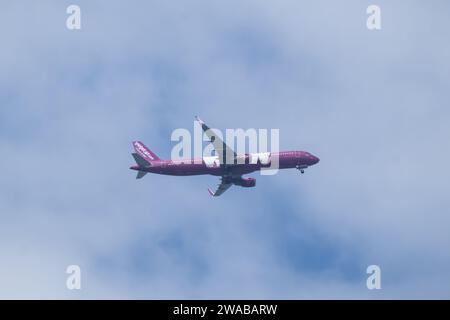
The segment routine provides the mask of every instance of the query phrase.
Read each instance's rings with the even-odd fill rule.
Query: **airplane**
[[[207,174],[221,177],[221,182],[214,191],[208,188],[210,195],[214,197],[220,196],[233,185],[244,187],[255,187],[256,183],[256,179],[248,177],[244,179],[243,175],[251,173],[271,166],[271,157],[278,156],[278,169],[296,168],[303,174],[305,169],[319,162],[319,158],[305,151],[284,151],[276,153],[267,152],[263,153],[238,155],[230,148],[199,118],[195,117],[212,144],[216,152],[217,156],[205,157],[200,159],[168,160],[162,160],[141,142],[137,140],[133,142],[134,151],[132,155],[137,164],[129,168],[138,172],[135,179],[141,179],[148,173],[153,173],[165,175],[180,176],[205,175]]]

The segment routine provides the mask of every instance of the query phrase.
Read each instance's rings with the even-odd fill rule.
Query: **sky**
[[[3,1],[0,14],[0,298],[117,299],[450,299],[450,197],[449,143],[450,7],[448,1],[322,1],[193,0],[189,1]],[[248,175],[257,179],[257,188],[232,188],[219,198],[211,198],[206,190],[218,182],[217,176],[177,177],[150,175],[135,181],[131,141],[140,140],[163,159],[169,158],[173,145],[170,134],[177,128],[193,129],[196,114],[214,128],[279,128],[281,150],[307,150],[322,161],[301,175],[295,170],[284,170],[273,176]],[[382,30],[368,31],[366,8],[373,3],[381,8]],[[81,30],[66,29],[67,7],[73,3],[81,7]],[[381,290],[367,290],[367,266],[378,265],[381,270]],[[67,290],[68,265],[81,267],[81,290]]]

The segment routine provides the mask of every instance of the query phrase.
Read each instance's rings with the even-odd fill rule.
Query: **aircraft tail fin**
[[[134,141],[133,144],[134,149],[137,155],[139,155],[142,159],[148,163],[147,166],[152,164],[151,163],[154,161],[159,161],[160,159],[158,156],[145,146],[142,142],[138,141]],[[137,163],[138,161],[136,160],[136,156],[135,159]]]

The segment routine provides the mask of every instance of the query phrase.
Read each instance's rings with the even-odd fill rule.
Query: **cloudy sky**
[[[275,1],[237,0],[215,2],[204,0],[178,1],[1,1],[0,21],[0,298],[268,298],[272,299],[331,298],[450,298],[450,196],[449,144],[450,4],[446,1],[377,1],[382,13],[382,30],[369,32],[366,25],[368,1]],[[140,139],[162,158],[168,158],[174,144],[169,138],[175,128],[193,129],[195,114],[216,128],[279,128],[281,150],[306,150],[320,157],[322,161],[302,175],[292,169],[273,176],[250,175],[258,179],[256,189],[232,188],[220,198],[211,198],[206,191],[219,180],[214,177],[175,177],[148,175],[138,182],[128,166],[133,165],[131,141]],[[66,289],[66,267],[73,264],[81,266],[82,290]],[[81,7],[81,31],[66,29],[66,7],[74,3]],[[366,268],[375,263],[382,271],[382,290],[368,290]]]

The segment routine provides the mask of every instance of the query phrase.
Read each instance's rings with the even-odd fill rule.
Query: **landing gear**
[[[302,173],[300,174],[304,174],[304,172],[305,166],[301,166],[300,165],[296,166],[296,170],[297,169]]]

